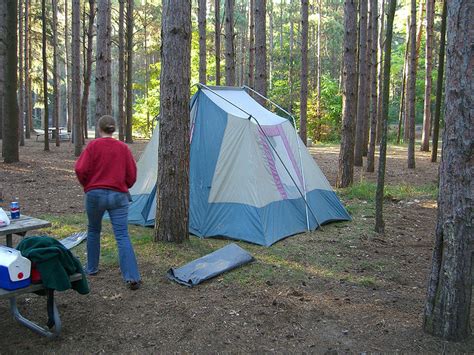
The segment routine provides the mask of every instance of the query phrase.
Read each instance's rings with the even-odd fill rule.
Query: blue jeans
[[[106,210],[109,214],[110,218],[118,248],[120,268],[125,281],[140,281],[140,276],[134,251],[128,233],[128,212],[129,202],[127,194],[125,193],[104,189],[95,189],[86,193],[85,204],[88,220],[87,255],[87,266],[85,270],[87,274],[94,274],[98,272],[98,268],[100,253],[100,236],[102,224],[102,218]]]

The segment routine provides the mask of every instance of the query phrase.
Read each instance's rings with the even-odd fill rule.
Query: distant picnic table
[[[59,136],[60,140],[68,140],[70,139],[70,135],[67,131],[67,129],[63,127],[59,127],[59,130],[56,129],[56,127],[53,127],[48,129],[48,135],[50,139],[55,139],[56,137],[57,131],[59,132]],[[36,132],[36,139],[38,142],[39,137],[44,136],[46,131],[37,129]]]

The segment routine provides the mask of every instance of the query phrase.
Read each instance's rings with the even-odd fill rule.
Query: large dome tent
[[[327,222],[349,220],[350,217],[320,169],[297,134],[293,124],[287,119],[268,110],[251,97],[248,88],[224,87],[213,87],[199,84],[199,89],[191,99],[190,176],[190,203],[189,232],[200,237],[212,237],[221,236],[268,246],[283,238],[309,230],[313,230]],[[156,186],[158,163],[159,123],[139,160],[137,181],[130,191],[132,198],[129,214],[129,223],[147,226],[154,225],[156,202]]]

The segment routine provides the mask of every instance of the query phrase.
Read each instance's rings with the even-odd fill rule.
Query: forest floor
[[[119,272],[115,244],[108,221],[104,224],[100,274],[89,278],[92,293],[85,296],[69,291],[58,294],[57,299],[63,322],[63,332],[60,341],[50,341],[35,335],[11,320],[7,301],[0,301],[0,353],[25,352],[91,353],[106,352],[214,352],[218,351],[247,352],[315,352],[322,353],[382,351],[423,352],[474,352],[474,336],[461,343],[445,342],[422,332],[423,310],[431,258],[436,217],[437,172],[438,164],[430,163],[429,153],[416,152],[416,170],[406,170],[406,146],[390,146],[388,152],[385,209],[386,234],[378,235],[373,232],[374,218],[374,196],[376,175],[356,167],[354,187],[337,191],[353,218],[351,222],[329,224],[319,230],[290,237],[267,248],[241,242],[237,243],[256,257],[255,262],[192,288],[183,287],[167,280],[166,271],[173,266],[180,266],[227,244],[228,240],[190,238],[189,242],[179,245],[152,242],[152,230],[140,227],[130,228],[144,283],[139,291],[130,291],[124,286]],[[31,140],[21,150],[21,163],[9,165],[0,163],[0,190],[4,196],[3,208],[13,197],[18,197],[23,213],[51,220],[53,227],[32,234],[46,233],[59,238],[86,228],[82,191],[75,178],[73,148],[68,142],[58,148],[53,145],[50,152],[44,152],[42,143]],[[313,155],[333,186],[337,172],[338,145],[323,145],[310,148]],[[45,322],[45,299],[32,295],[20,299],[20,306],[32,318]],[[144,150],[145,142],[138,142],[130,146],[136,157]],[[85,245],[74,249],[81,260],[85,261]]]

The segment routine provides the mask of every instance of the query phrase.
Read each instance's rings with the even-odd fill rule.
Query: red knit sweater
[[[135,161],[127,145],[124,143],[115,139],[106,137],[108,138],[99,138],[90,142],[82,153],[75,165],[75,171],[79,181],[83,187],[85,192],[95,189],[108,189],[123,192],[128,192],[128,188],[132,187],[136,180],[136,176],[137,170]]]

